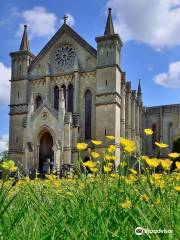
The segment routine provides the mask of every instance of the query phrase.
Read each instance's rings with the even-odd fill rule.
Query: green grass
[[[14,186],[11,185],[13,181],[8,181],[1,185],[0,196],[0,239],[16,240],[59,239],[65,240],[86,239],[93,240],[118,239],[122,240],[143,239],[180,239],[180,217],[179,192],[175,191],[174,187],[177,183],[178,173],[170,175],[163,175],[161,176],[166,185],[162,188],[157,187],[153,184],[151,176],[138,177],[134,175],[130,175],[130,177],[114,178],[104,175],[94,178],[67,179],[57,180],[36,180],[32,181],[26,180],[22,180]],[[153,234],[138,236],[135,233],[135,228],[139,226],[153,230],[161,229],[172,230],[172,234]],[[131,200],[132,206],[129,208],[122,208],[121,204],[127,200]],[[149,197],[148,201],[141,200],[140,198],[144,193]],[[155,204],[157,199],[160,199],[159,204]]]

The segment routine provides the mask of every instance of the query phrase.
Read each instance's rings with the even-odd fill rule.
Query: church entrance
[[[52,168],[54,161],[53,141],[53,139],[49,132],[45,132],[41,137],[40,139],[39,154],[39,172],[41,173],[45,172],[48,173]]]

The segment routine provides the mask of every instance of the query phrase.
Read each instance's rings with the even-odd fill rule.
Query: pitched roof
[[[68,25],[65,22],[61,27],[49,41],[45,46],[39,53],[31,63],[30,65],[30,69],[38,62],[53,45],[56,40],[64,33],[67,33],[74,39],[83,47],[92,55],[96,58],[97,57],[97,53],[96,49],[95,49],[88,43],[77,33]]]

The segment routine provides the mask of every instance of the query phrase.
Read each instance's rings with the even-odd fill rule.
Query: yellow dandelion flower
[[[113,173],[109,175],[113,178],[119,178],[119,174],[115,173]]]
[[[172,163],[173,162],[168,159],[163,159],[165,160],[160,160],[161,164],[161,166],[162,166],[164,170],[169,170],[172,164]]]
[[[12,160],[7,160],[3,161],[3,163],[1,164],[1,168],[5,170],[7,170],[11,172],[15,172],[17,169],[16,165],[15,167],[15,162]]]
[[[148,128],[146,129],[144,129],[144,133],[147,135],[152,135],[153,133],[152,129]]]
[[[126,201],[120,204],[121,207],[125,209],[133,207],[132,206],[132,204],[130,200],[126,200]]]
[[[160,148],[166,148],[170,145],[164,144],[166,143],[161,143],[155,142],[155,145]]]
[[[108,152],[110,153],[114,152],[117,148],[118,147],[114,145],[110,145],[108,148]]]
[[[125,162],[120,162],[119,166],[120,165],[122,167],[123,167],[127,166],[127,163]]]
[[[112,168],[108,166],[104,166],[104,172],[109,172],[113,169]]]
[[[114,161],[119,159],[118,158],[117,156],[113,155],[112,157],[112,161],[113,159]]]
[[[160,198],[157,198],[155,202],[155,205],[159,205],[161,201]]]
[[[97,158],[101,155],[97,152],[91,152],[92,157],[96,159]]]
[[[177,191],[180,191],[180,186],[176,186],[173,188]]]
[[[140,156],[141,160],[144,160],[147,161],[145,160],[150,158],[147,156],[141,156],[141,158]]]
[[[78,151],[79,149],[79,151],[87,149],[88,145],[89,144],[83,143],[77,143],[77,147],[76,145],[77,149]]]
[[[167,155],[170,157],[173,158],[178,158],[180,155],[180,153],[175,152],[173,152]]]
[[[128,170],[133,174],[137,174],[137,171],[135,169],[131,168]]]
[[[109,135],[107,135],[106,138],[110,140],[115,140],[115,136]]]
[[[90,168],[91,171],[95,173],[99,171],[99,169],[95,167],[94,168]]]
[[[154,184],[157,188],[161,188],[161,189],[165,187],[165,181],[163,180],[156,180],[155,179]]]
[[[179,171],[180,167],[180,162],[176,162],[175,165],[176,163],[176,167]]]
[[[144,194],[140,196],[140,199],[144,201],[149,201],[149,196],[146,194]]]
[[[149,167],[154,167],[155,168],[160,164],[160,160],[156,158],[151,158],[153,159],[146,159],[146,163],[147,163]]]
[[[96,167],[96,162],[90,161],[91,160],[88,161],[83,163],[83,166],[90,168],[92,168]]]
[[[108,154],[105,154],[104,158],[109,161],[112,160],[112,156]]]
[[[136,147],[134,146],[127,146],[124,148],[125,152],[126,152],[130,154],[136,151]]]
[[[113,165],[113,163],[107,163],[108,168],[109,167],[112,167]]]
[[[96,140],[91,140],[91,142],[95,145],[101,145],[102,143],[102,141]]]

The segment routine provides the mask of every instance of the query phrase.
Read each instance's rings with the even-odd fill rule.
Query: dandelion
[[[126,201],[120,204],[121,207],[125,209],[133,207],[132,206],[132,204],[130,200],[126,200]]]
[[[144,194],[140,196],[140,200],[147,201],[149,201],[149,196],[146,194]]]
[[[172,161],[168,160],[170,159],[167,159],[159,161],[161,162],[161,166],[162,166],[164,170],[169,170],[172,164]]]
[[[91,142],[95,145],[101,145],[102,143],[102,141],[96,140],[91,140]]]
[[[108,150],[109,154],[110,153],[114,152],[117,148],[118,147],[114,145],[110,145],[107,150]]]
[[[160,148],[166,148],[170,145],[164,144],[166,143],[161,143],[155,142],[155,145]]]
[[[125,152],[126,152],[130,154],[136,151],[136,147],[134,146],[127,146],[124,148]]]
[[[7,160],[3,161],[3,163],[1,164],[1,168],[5,170],[7,170],[11,172],[15,172],[17,169],[16,165],[15,167],[15,162],[11,160]]]
[[[108,166],[104,166],[104,172],[109,172],[113,169],[112,168]]]
[[[180,167],[180,162],[176,162],[175,165],[176,163],[176,167],[179,171]]]
[[[77,150],[81,151],[87,149],[88,145],[89,144],[83,143],[77,143]]]
[[[90,170],[94,173],[98,172],[100,170],[98,168],[94,167],[95,168],[90,168]]]
[[[97,152],[91,152],[92,157],[96,159],[97,158],[101,155]]]
[[[180,186],[175,186],[174,189],[179,192],[180,192]]]
[[[157,198],[155,202],[155,205],[159,205],[161,201],[160,198]]]
[[[120,162],[119,166],[120,164],[120,167],[124,167],[128,165],[127,164],[126,162]]]
[[[178,158],[180,155],[180,153],[174,152],[169,154],[168,155],[168,156],[174,159],[174,158]]]
[[[146,159],[146,162],[150,168],[151,167],[155,168],[160,164],[160,160],[156,158],[151,158],[153,159]]]
[[[141,158],[140,156],[141,160],[145,160],[145,161],[150,158],[147,156],[141,156]]]
[[[144,129],[145,136],[146,135],[152,135],[153,133],[152,129],[148,128],[146,129]]]
[[[106,138],[110,140],[115,140],[115,137],[111,135],[107,135]]]
[[[109,161],[112,160],[112,156],[108,154],[105,154],[104,158],[106,158],[104,159]]]
[[[96,167],[96,162],[90,161],[91,160],[88,161],[84,163],[83,162],[83,166],[90,168],[92,168]]]

